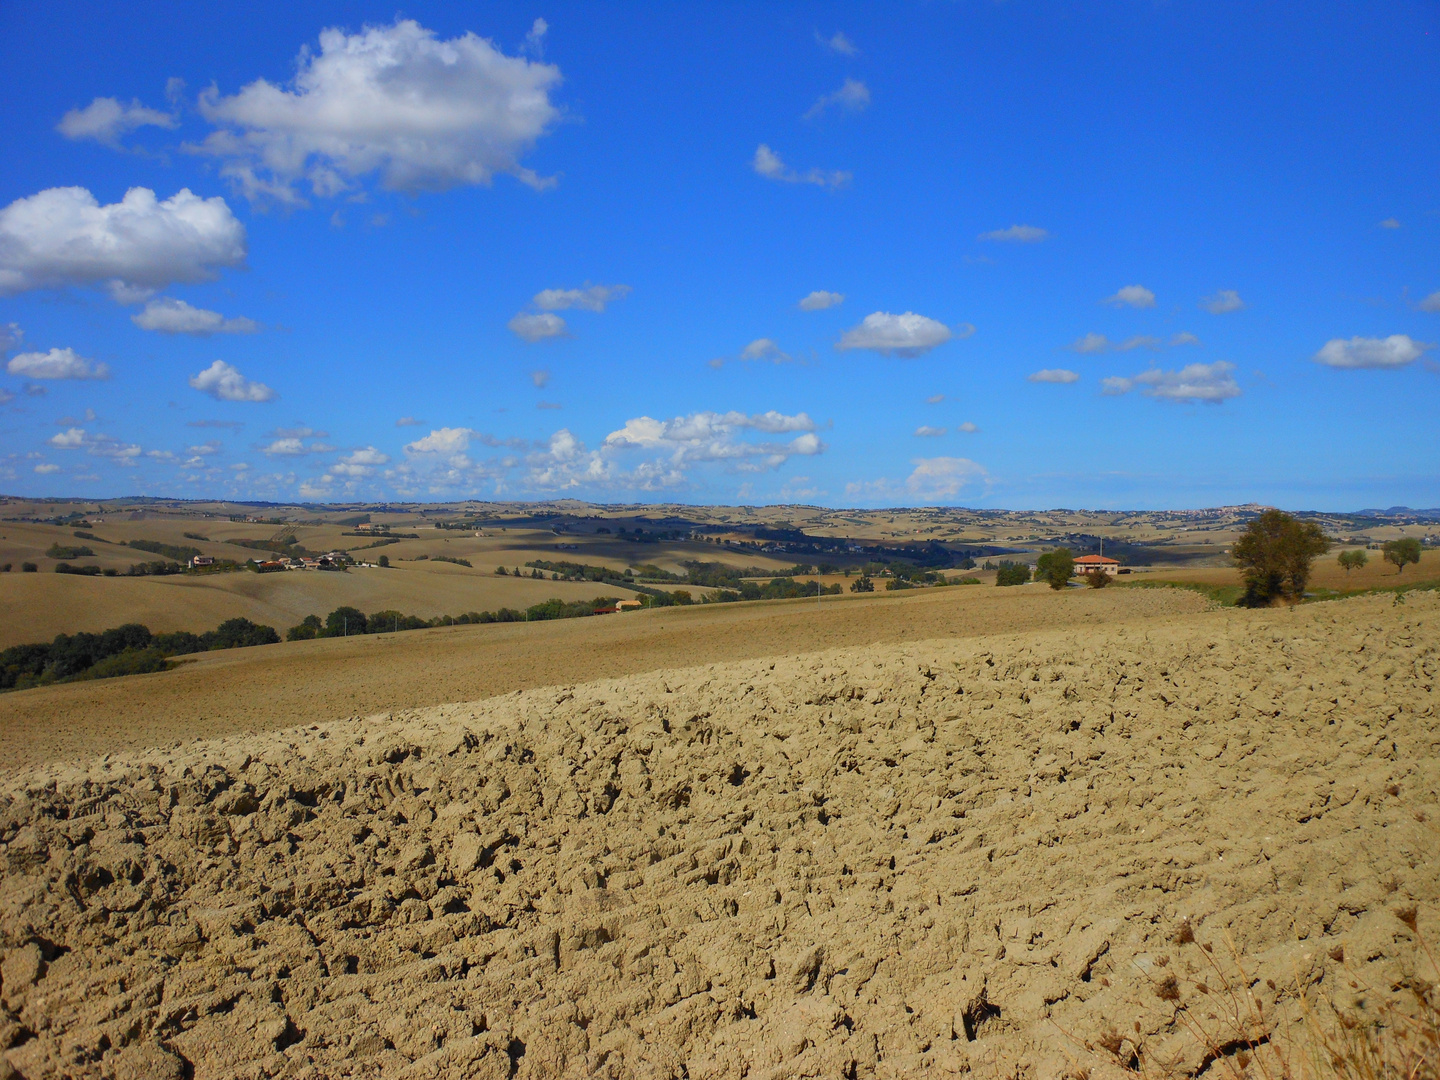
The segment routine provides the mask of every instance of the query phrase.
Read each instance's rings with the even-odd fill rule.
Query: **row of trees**
[[[1242,571],[1246,590],[1241,602],[1251,606],[1267,606],[1280,598],[1295,603],[1303,596],[1316,557],[1328,550],[1329,544],[1316,522],[1304,522],[1280,510],[1267,510],[1251,522],[1232,550],[1232,556]],[[1399,575],[1407,564],[1418,563],[1421,555],[1421,541],[1412,537],[1388,541],[1382,545],[1382,557],[1395,566]],[[1337,562],[1348,572],[1368,564],[1366,551],[1358,550],[1341,552]]]

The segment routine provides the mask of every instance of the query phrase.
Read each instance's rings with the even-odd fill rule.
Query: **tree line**
[[[49,684],[167,670],[170,657],[208,651],[275,643],[281,640],[274,629],[240,617],[223,622],[214,630],[198,635],[184,630],[153,635],[143,624],[127,624],[97,633],[58,634],[52,642],[17,645],[0,652],[0,690],[14,690]]]

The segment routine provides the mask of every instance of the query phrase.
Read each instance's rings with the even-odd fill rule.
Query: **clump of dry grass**
[[[1396,988],[1405,991],[1399,998],[1376,992],[1346,963],[1343,943],[1335,945],[1326,954],[1343,968],[1349,988],[1378,1004],[1365,1016],[1326,997],[1308,998],[1299,985],[1280,988],[1272,978],[1264,981],[1269,990],[1296,1002],[1304,1015],[1299,1035],[1291,1028],[1278,1028],[1252,989],[1259,981],[1247,972],[1244,958],[1227,934],[1229,966],[1216,958],[1213,944],[1199,942],[1188,918],[1179,925],[1171,940],[1179,946],[1193,945],[1201,960],[1200,972],[1186,982],[1193,993],[1186,1002],[1180,978],[1168,972],[1151,981],[1156,997],[1175,1005],[1175,1018],[1206,1050],[1194,1075],[1220,1076],[1233,1080],[1440,1080],[1440,988],[1416,974]],[[1128,1075],[1148,1078],[1158,1071],[1146,1052],[1137,1025],[1134,1039],[1117,1031],[1113,1025],[1094,1036],[1091,1045],[1107,1052]],[[1430,945],[1418,930],[1418,909],[1414,905],[1397,908],[1393,914],[1414,934],[1417,957],[1428,959],[1431,971],[1440,970]]]

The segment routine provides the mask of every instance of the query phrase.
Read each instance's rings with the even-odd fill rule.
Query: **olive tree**
[[[1403,572],[1404,566],[1408,563],[1418,563],[1421,555],[1421,545],[1419,539],[1410,537],[1385,542],[1382,546],[1382,552],[1384,560],[1397,566],[1397,574]]]
[[[1328,550],[1328,542],[1315,522],[1303,522],[1282,511],[1271,509],[1262,513],[1252,521],[1232,549],[1232,557],[1243,573],[1246,590],[1242,603],[1248,606],[1267,606],[1280,597],[1296,603],[1303,595],[1314,558]]]
[[[1352,569],[1363,568],[1368,562],[1368,557],[1363,548],[1349,551],[1342,551],[1337,558],[1338,565],[1347,571],[1347,576]]]

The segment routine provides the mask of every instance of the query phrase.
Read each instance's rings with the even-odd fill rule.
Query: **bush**
[[[466,559],[440,555],[431,557],[431,561],[451,563],[469,568],[473,565]]]
[[[851,592],[857,593],[874,592],[874,581],[867,575],[862,574],[862,576],[853,582],[850,587]]]
[[[321,636],[334,637],[366,633],[367,617],[358,609],[348,606],[343,606],[334,610],[327,616],[324,630]]]
[[[1007,586],[1022,585],[1029,582],[1031,578],[1030,568],[1024,564],[1019,564],[1006,560],[1001,560],[998,564],[996,570],[996,586]]]
[[[87,546],[63,546],[57,543],[53,543],[46,552],[46,556],[55,559],[71,559],[96,556],[93,550]]]
[[[1345,569],[1348,575],[1352,569],[1361,568],[1368,564],[1368,556],[1363,548],[1350,551],[1342,551],[1337,558],[1338,565]]]
[[[1232,550],[1232,557],[1243,573],[1246,590],[1242,603],[1246,606],[1267,606],[1282,597],[1295,602],[1303,596],[1314,558],[1328,549],[1328,542],[1315,522],[1302,522],[1289,514],[1273,509],[1264,512],[1251,522]]]
[[[1382,546],[1382,553],[1385,561],[1397,566],[1397,574],[1403,572],[1404,566],[1408,563],[1418,563],[1421,555],[1421,544],[1417,538],[1409,537],[1386,542]]]
[[[1074,557],[1070,549],[1062,547],[1043,554],[1037,560],[1036,579],[1045,581],[1054,591],[1066,588],[1074,572]]]
[[[951,582],[951,584],[958,585],[978,585],[982,583],[979,578],[971,576],[965,576]]]
[[[95,565],[74,565],[62,562],[56,565],[54,572],[58,574],[67,574],[85,576],[100,576],[101,568]]]
[[[189,546],[180,546],[165,544],[160,542],[143,540],[130,540],[126,545],[134,549],[160,555],[167,559],[182,563],[202,553],[200,549]]]
[[[382,568],[389,568],[390,566],[389,556],[381,554],[378,559],[378,565]]]
[[[508,576],[508,572],[504,566],[498,566],[495,571],[496,576]]]
[[[318,616],[312,614],[305,617],[300,624],[292,627],[287,631],[286,641],[292,641],[307,640],[317,638],[323,629],[323,625]]]
[[[277,643],[281,640],[273,627],[257,624],[245,618],[234,618],[221,623],[217,629],[200,636],[200,641],[206,650],[224,649]]]
[[[22,572],[29,573],[34,573],[38,571],[38,568],[37,564],[30,562],[22,562],[21,567]]]
[[[1097,567],[1090,570],[1084,575],[1087,585],[1093,589],[1100,589],[1106,587],[1111,581],[1111,574],[1103,568]]]

